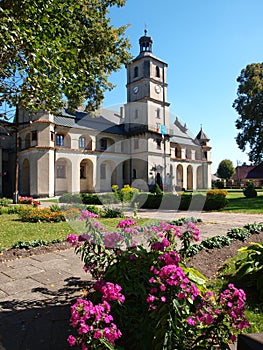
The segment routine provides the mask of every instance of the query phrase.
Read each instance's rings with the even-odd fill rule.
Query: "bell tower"
[[[165,62],[154,56],[152,51],[153,41],[151,37],[148,34],[146,29],[143,36],[139,40],[140,51],[138,56],[134,58],[132,62],[127,67],[127,102],[125,110],[126,122],[130,125],[134,124],[143,124],[145,129],[156,129],[158,125],[163,125],[169,128],[169,104],[167,101],[167,89],[168,85],[166,81],[166,71],[168,66]]]

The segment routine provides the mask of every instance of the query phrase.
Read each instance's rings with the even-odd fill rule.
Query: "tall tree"
[[[226,179],[227,181],[231,178],[235,171],[235,169],[231,160],[225,159],[220,162],[217,171],[217,176],[221,178]]]
[[[117,70],[129,61],[130,56],[128,52],[129,44],[125,34],[126,26],[115,28],[111,25],[108,11],[111,6],[124,6],[126,0],[0,0],[0,108],[7,110],[18,105],[30,110],[44,109],[56,113],[62,106],[62,99],[67,99],[69,108],[74,108],[85,102],[88,110],[94,110],[101,104],[105,91],[113,87],[108,78],[111,72]]]
[[[251,64],[241,71],[241,75],[236,79],[239,84],[237,93],[238,97],[234,100],[233,106],[240,115],[236,121],[236,128],[240,131],[236,137],[236,141],[239,147],[243,151],[245,151],[246,147],[249,146],[249,160],[255,163],[260,163],[263,159],[263,63],[258,63],[254,64]]]

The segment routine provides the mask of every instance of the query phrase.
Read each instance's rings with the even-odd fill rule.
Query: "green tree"
[[[220,162],[217,171],[217,176],[221,178],[226,179],[227,181],[231,178],[235,171],[235,169],[231,160],[225,159]]]
[[[0,0],[0,107],[3,112],[14,107],[20,106],[31,111],[42,109],[48,110],[54,113],[62,108],[62,99],[67,100],[69,108],[74,109],[85,102],[88,110],[94,110],[101,104],[105,91],[110,89],[114,86],[108,80],[110,73],[117,70],[131,58],[128,52],[129,43],[125,35],[126,26],[115,28],[110,24],[109,8],[113,6],[124,6],[126,0]]]
[[[236,137],[236,141],[239,147],[244,152],[247,146],[249,146],[249,160],[255,163],[260,163],[263,158],[263,63],[257,63],[255,64],[251,64],[241,71],[241,75],[236,79],[239,84],[237,93],[238,97],[234,100],[233,106],[239,115],[238,119],[236,121],[236,128],[240,131]]]

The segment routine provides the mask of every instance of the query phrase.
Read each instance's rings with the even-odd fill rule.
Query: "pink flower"
[[[162,302],[166,302],[166,297],[165,296],[161,296],[161,300]]]
[[[102,336],[102,334],[100,330],[96,330],[94,333],[93,337],[96,339],[100,339]]]
[[[119,222],[116,227],[119,228],[126,228],[136,224],[135,220],[134,222],[132,218],[127,218],[127,219],[120,221]]]
[[[73,335],[69,335],[69,338],[68,336],[67,341],[71,347],[75,345],[76,340],[74,336]]]
[[[66,240],[73,246],[75,246],[75,247],[79,245],[79,241],[78,236],[72,233],[73,234],[70,234],[68,235]]]
[[[100,215],[91,212],[87,210],[82,210],[82,216],[81,214],[80,220],[84,220],[90,218],[98,218],[99,216]]]
[[[196,324],[196,322],[194,318],[193,317],[189,317],[187,320],[187,323],[192,326],[195,326]]]

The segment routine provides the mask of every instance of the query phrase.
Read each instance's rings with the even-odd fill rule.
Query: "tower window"
[[[139,147],[139,141],[140,140],[136,139],[134,141],[134,149],[138,149]]]
[[[86,141],[85,137],[80,137],[79,140],[79,148],[85,148],[86,146]]]
[[[160,70],[159,66],[156,66],[156,77],[160,78]]]
[[[138,77],[138,67],[136,67],[138,66],[134,67],[134,78]]]
[[[139,112],[136,108],[135,113],[135,119],[138,119],[139,115]]]
[[[156,111],[156,116],[159,120],[161,116],[160,115],[160,109],[159,107]]]
[[[38,135],[36,130],[34,130],[34,132],[33,130],[31,134],[32,140],[33,141],[37,141],[37,137]]]
[[[156,139],[157,147],[157,149],[161,149],[161,139]]]
[[[64,146],[64,135],[62,134],[56,134],[56,145],[59,146]]]
[[[100,142],[100,149],[101,151],[105,151],[107,148],[107,140],[105,139],[101,139]]]

